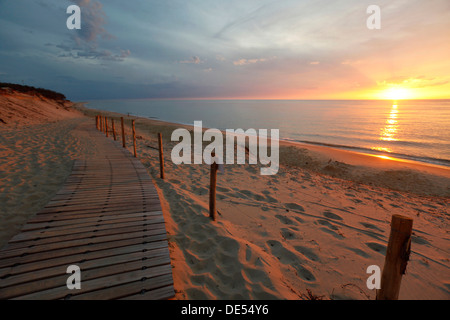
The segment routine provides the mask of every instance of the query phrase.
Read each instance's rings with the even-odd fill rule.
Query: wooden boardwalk
[[[88,128],[91,138],[95,140],[104,156],[96,159],[76,160],[71,174],[64,185],[43,210],[30,219],[19,234],[12,238],[0,252],[0,299],[167,299],[174,295],[173,281],[166,232],[159,198],[145,167],[128,151],[112,140],[106,138],[94,128]],[[81,289],[69,290],[66,283],[71,274],[66,273],[69,265],[77,265],[81,271]]]

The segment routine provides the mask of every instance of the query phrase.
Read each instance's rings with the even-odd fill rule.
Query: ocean
[[[90,108],[110,111],[183,124],[193,125],[194,121],[201,120],[204,127],[222,129],[279,129],[280,139],[334,147],[359,152],[417,161],[443,166],[450,167],[450,100],[401,100],[397,101],[377,100],[174,100],[133,99],[129,100],[98,100],[90,101],[85,105]]]

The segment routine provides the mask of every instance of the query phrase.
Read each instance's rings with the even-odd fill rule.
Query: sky
[[[64,93],[71,100],[150,98],[237,99],[446,99],[450,98],[450,0],[244,0],[128,0],[0,0],[0,82],[10,82],[46,88]],[[81,8],[81,30],[69,30],[66,25],[68,6],[74,4]],[[368,29],[366,20],[372,15],[366,11],[371,4],[380,7],[380,29]]]

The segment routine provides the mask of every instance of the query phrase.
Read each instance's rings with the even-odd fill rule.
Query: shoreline
[[[434,166],[450,169],[450,159],[435,157],[431,155],[419,155],[412,153],[390,152],[384,151],[362,146],[354,146],[350,144],[333,144],[326,142],[303,140],[296,139],[294,138],[284,137],[279,140],[281,141],[292,142],[301,144],[303,146],[318,146],[354,152],[372,156],[388,157],[398,161],[402,161]],[[189,126],[193,126],[193,124],[189,123],[166,120],[145,116],[131,114],[129,115],[139,119],[145,119],[157,121],[172,125]],[[97,110],[100,112],[104,112],[121,113],[119,112],[92,108],[92,110]],[[92,101],[80,102],[80,103],[85,105],[86,108],[90,108],[87,105]],[[125,102],[131,100],[129,99],[121,99]],[[216,128],[223,132],[226,129]],[[149,100],[147,99],[131,99],[133,100]],[[156,100],[165,100],[163,99],[153,99]],[[323,101],[321,100],[311,100],[314,101]],[[364,100],[354,100],[357,101],[366,101]],[[349,101],[347,100],[338,100],[341,101]],[[199,99],[191,99],[194,101]],[[183,100],[190,100],[188,99],[180,99]],[[109,101],[107,100],[99,100],[102,101]],[[172,98],[167,100],[173,100]],[[303,101],[302,99],[297,101]]]
[[[386,156],[382,156],[334,147],[280,139],[279,141],[280,151],[280,165],[285,165],[298,167],[306,169],[311,169],[317,173],[330,175],[330,176],[361,183],[368,177],[353,176],[352,172],[360,174],[369,172],[373,175],[381,174],[388,175],[391,173],[403,175],[407,175],[407,171],[417,172],[426,176],[441,177],[441,183],[447,184],[438,192],[433,192],[431,188],[429,193],[425,192],[418,192],[418,194],[423,195],[439,196],[446,197],[450,196],[450,169],[444,166],[428,163]],[[99,113],[117,117],[123,117],[129,119],[136,119],[137,130],[140,126],[153,125],[161,128],[164,133],[168,134],[176,128],[184,128],[189,130],[193,130],[194,126],[189,124],[183,124],[133,115],[127,115],[116,112],[87,108],[84,102],[74,104],[74,108],[82,112],[85,110],[90,116]],[[368,183],[400,191],[410,191],[417,193],[415,189],[423,189],[413,187],[412,181],[408,182],[408,188],[394,187],[388,184],[382,183],[368,179]],[[291,147],[297,148],[298,161],[292,157],[282,159],[283,149]],[[321,166],[321,170],[317,170],[316,166]],[[203,131],[209,129],[206,127],[202,127]],[[300,162],[304,159],[304,163]]]

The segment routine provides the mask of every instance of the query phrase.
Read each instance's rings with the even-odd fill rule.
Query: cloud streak
[[[268,60],[265,58],[260,58],[256,59],[240,59],[232,62],[236,66],[241,66],[258,63],[259,62],[264,62]]]
[[[199,64],[205,62],[203,61],[197,56],[192,56],[194,57],[189,58],[191,59],[179,61],[179,63],[184,64]]]

